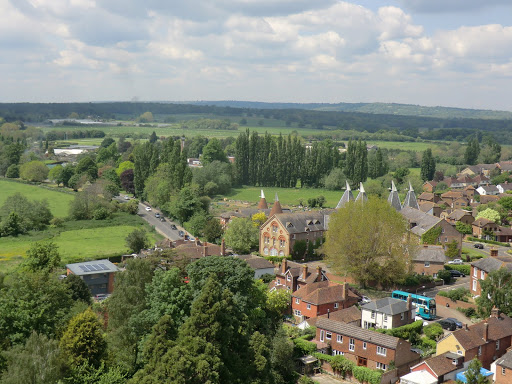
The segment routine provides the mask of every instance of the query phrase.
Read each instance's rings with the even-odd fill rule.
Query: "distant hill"
[[[354,112],[376,114],[384,114],[410,116],[435,117],[440,118],[466,118],[489,119],[512,119],[512,112],[504,111],[456,108],[436,106],[437,107],[429,107],[417,105],[390,103],[338,103],[334,104],[324,103],[276,103],[241,101],[191,101],[182,103],[197,105],[206,105],[224,107],[265,109],[295,109],[342,112]]]

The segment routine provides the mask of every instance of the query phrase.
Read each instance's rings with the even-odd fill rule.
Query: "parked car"
[[[130,200],[130,197],[126,195],[124,196],[124,200]]]
[[[447,319],[443,319],[438,321],[442,328],[450,331],[454,331],[457,329],[457,325],[454,321]]]
[[[158,218],[160,218],[160,214],[157,212],[156,214],[155,212],[155,217]]]
[[[476,243],[478,244],[474,244],[474,248],[480,249],[484,249],[484,245],[480,243]]]
[[[459,258],[452,260],[448,262],[448,264],[459,265],[463,264],[463,263],[462,259],[457,259]]]
[[[163,217],[161,217],[160,220],[161,222],[165,222],[165,218]]]
[[[462,328],[463,326],[462,322],[454,318],[446,318],[446,320],[448,320],[452,321],[456,324],[457,328]]]
[[[107,294],[99,294],[95,295],[95,300],[100,301],[102,301],[108,298],[110,296]]]
[[[146,207],[145,210],[147,211],[151,211],[152,210],[151,207]]]
[[[449,270],[450,273],[452,277],[464,277],[467,276],[463,273],[457,270]]]
[[[179,234],[180,237],[184,237],[184,232],[180,230],[178,234]]]
[[[360,300],[359,299],[359,303],[363,305],[366,304],[370,303],[371,301],[371,299],[366,296],[362,296]]]
[[[172,230],[177,230],[177,228],[175,224],[172,224],[171,227]]]

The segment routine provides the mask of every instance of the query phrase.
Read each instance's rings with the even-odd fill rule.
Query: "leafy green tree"
[[[126,240],[126,244],[129,249],[132,253],[139,253],[143,249],[148,248],[150,244],[147,234],[146,230],[142,229],[136,229],[129,233],[125,240]]]
[[[290,383],[294,378],[295,370],[294,357],[293,359],[294,346],[292,341],[287,336],[283,329],[281,328],[272,341],[271,358],[272,374],[276,383]]]
[[[34,160],[21,165],[20,170],[20,177],[25,180],[36,182],[42,182],[47,178],[49,171],[48,167],[43,163],[39,161]]]
[[[115,143],[115,140],[111,137],[105,137],[102,141],[100,145],[100,148],[106,148],[110,146],[111,144]]]
[[[57,245],[51,241],[34,242],[27,252],[27,257],[23,264],[29,270],[33,272],[40,271],[49,272],[60,266],[61,259]]]
[[[81,301],[88,304],[91,304],[91,297],[92,295],[90,290],[86,283],[77,275],[73,274],[69,274],[64,282],[71,294],[71,298],[75,301]]]
[[[19,178],[20,176],[20,170],[18,165],[16,164],[11,164],[7,169],[5,176],[5,177],[10,178]]]
[[[64,166],[59,178],[54,181],[59,185],[62,184],[66,187],[70,187],[70,180],[73,176],[75,171],[74,167],[70,165]]]
[[[347,273],[364,286],[371,281],[379,282],[384,286],[389,286],[406,273],[410,260],[415,249],[413,242],[407,234],[407,225],[401,214],[395,210],[384,200],[372,197],[364,204],[351,202],[341,209],[331,215],[329,226],[323,250],[336,271]]]
[[[259,229],[255,227],[250,218],[236,218],[231,220],[225,232],[224,238],[228,246],[238,253],[247,253],[256,248],[259,240]]]
[[[59,164],[50,169],[48,176],[48,179],[52,181],[57,183],[59,186],[62,175],[62,174],[64,167],[61,167],[63,166]]]
[[[476,300],[479,312],[484,318],[489,316],[492,308],[496,306],[499,310],[508,315],[512,315],[512,272],[505,268],[502,268],[490,273],[485,280],[480,280],[481,294]]]
[[[328,175],[324,178],[323,183],[323,184],[326,189],[333,190],[340,190],[345,186],[345,182],[346,178],[344,173],[343,173],[342,169],[338,168],[333,168]]]
[[[89,178],[91,180],[95,180],[98,176],[98,168],[95,162],[92,158],[91,156],[83,156],[79,161],[77,165],[75,170],[75,174],[86,174]]]
[[[26,227],[23,222],[18,213],[14,212],[10,212],[8,216],[2,221],[0,228],[0,236],[4,237],[11,236],[17,236],[26,232]]]
[[[34,229],[40,230],[50,223],[50,221],[53,217],[49,208],[48,200],[34,201],[30,201],[23,195],[19,193],[16,193],[8,197],[0,210],[0,215],[6,217],[12,212],[16,213],[21,221],[21,225],[23,229],[23,232]]]
[[[65,285],[46,273],[19,272],[11,275],[4,288],[0,292],[0,341],[10,343],[24,343],[32,331],[49,336],[54,335],[57,328],[61,327],[73,303],[69,292]]]
[[[195,213],[199,213],[204,212],[203,206],[200,199],[197,195],[192,189],[188,187],[184,187],[179,193],[178,197],[171,202],[170,207],[170,212],[172,216],[176,218],[179,222],[183,223],[188,221]]]
[[[67,365],[62,356],[61,350],[59,349],[58,342],[34,331],[31,334],[24,345],[17,345],[4,353],[7,367],[0,380],[1,384],[39,384],[56,383],[65,378],[67,369]]]
[[[408,168],[397,168],[393,174],[393,176],[397,181],[399,184],[403,183],[408,175],[409,175],[410,171]]]
[[[278,319],[282,316],[289,307],[291,298],[291,295],[289,291],[280,289],[281,290],[268,291],[267,296],[266,305],[269,311],[271,311]]]
[[[500,225],[501,221],[500,213],[493,209],[489,208],[486,209],[479,212],[477,215],[476,219],[480,218],[484,218],[492,221]]]
[[[220,222],[217,218],[212,218],[208,219],[205,226],[204,227],[203,232],[204,236],[208,242],[217,243],[219,242],[221,238],[224,233],[224,231]]]
[[[148,111],[140,115],[137,119],[138,122],[143,123],[150,123],[154,121],[154,118],[152,112]]]
[[[220,141],[216,138],[212,138],[204,148],[202,154],[201,158],[201,162],[204,166],[209,164],[216,160],[222,162],[228,162],[227,157],[223,149]]]
[[[478,138],[475,137],[469,141],[464,154],[464,160],[465,164],[471,165],[475,165],[477,161],[478,157],[480,153],[480,147],[479,143]]]
[[[100,324],[95,314],[89,309],[72,318],[69,323],[60,340],[60,347],[69,360],[71,366],[77,366],[87,364],[98,368],[105,355],[106,349],[106,342],[103,336]]]
[[[453,241],[447,244],[445,252],[446,257],[447,257],[450,259],[456,258],[456,257],[460,256],[460,252],[457,241],[455,240],[453,240]]]
[[[458,221],[455,226],[456,230],[463,234],[472,234],[472,228],[471,224],[466,224],[460,221]]]
[[[432,150],[429,148],[423,152],[420,174],[423,181],[432,180],[434,176],[436,169],[436,163],[434,158],[432,154]]]
[[[127,170],[133,170],[134,168],[134,163],[130,161],[123,161],[125,162],[121,162],[116,170],[116,172],[120,177],[122,173]]]
[[[474,358],[469,364],[468,368],[465,372],[464,375],[466,379],[465,384],[489,384],[489,380],[485,376],[481,374],[482,365],[478,358]],[[457,384],[462,384],[463,381],[457,380]]]
[[[158,139],[157,135],[156,134],[154,130],[150,136],[149,141],[151,143],[155,143]]]

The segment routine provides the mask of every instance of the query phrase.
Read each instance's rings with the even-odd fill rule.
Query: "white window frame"
[[[307,309],[310,310],[311,308],[311,304],[307,304]]]
[[[506,368],[502,367],[502,371],[501,369],[502,375],[506,375]]]
[[[386,356],[387,353],[387,349],[383,347],[379,346],[377,346],[377,354],[382,356]]]
[[[355,349],[355,339],[351,338],[349,340],[349,351],[354,351]]]
[[[387,314],[384,314],[384,316],[383,321],[386,322],[388,321],[388,317]]]
[[[363,349],[366,350],[367,348],[367,342],[363,342]]]
[[[291,275],[289,274],[287,274],[287,281],[291,281]]]
[[[477,351],[478,356],[481,356],[482,354],[482,348],[480,345],[478,348],[478,353]],[[462,354],[462,350],[461,353],[459,354]]]
[[[475,276],[473,277],[477,277],[478,275],[478,269],[479,268],[473,267],[474,271],[473,275]]]
[[[404,317],[404,313],[401,313],[401,320],[404,320],[405,316]]]
[[[324,342],[325,333],[324,330],[320,330],[320,341],[323,342]]]
[[[334,307],[335,309],[339,308],[339,303],[335,302],[337,303],[334,303]]]
[[[295,301],[296,304],[300,304],[300,299],[298,298],[296,298]]]
[[[332,333],[327,331],[326,332],[325,336],[326,340],[331,340],[332,338]]]
[[[332,355],[335,356],[341,355],[342,357],[344,354],[344,352],[336,350],[333,349],[332,351]]]
[[[424,263],[424,267],[428,268],[429,266],[430,268],[430,262],[429,261],[425,261]]]
[[[294,309],[294,314],[297,316],[302,316],[301,311],[296,309],[295,311]]]
[[[500,340],[497,340],[496,343],[496,350],[499,350],[500,348]]]
[[[475,291],[477,290],[477,280],[473,280],[473,287],[472,285],[473,291]]]
[[[481,278],[482,280],[485,279],[485,271],[482,270],[481,273]]]
[[[382,370],[384,370],[385,371],[387,367],[386,364],[385,364],[378,362],[376,364],[376,368]]]
[[[337,343],[343,343],[343,336],[338,334],[336,340]]]
[[[372,310],[371,313],[371,318],[374,319],[375,319],[375,311]]]

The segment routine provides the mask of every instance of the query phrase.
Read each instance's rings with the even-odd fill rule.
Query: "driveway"
[[[312,376],[310,376],[312,379],[320,384],[338,384],[343,383],[352,384],[354,383],[341,379],[342,378],[339,379],[327,374],[316,374]]]

